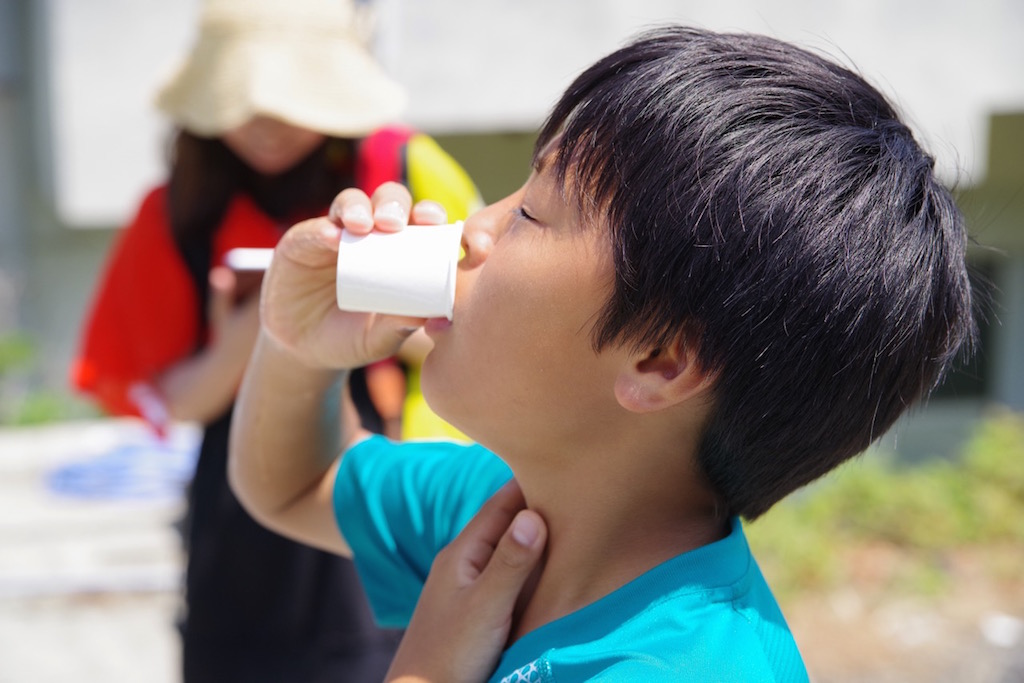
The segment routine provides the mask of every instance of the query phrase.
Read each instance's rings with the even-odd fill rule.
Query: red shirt
[[[195,350],[199,337],[198,292],[171,234],[166,187],[160,186],[147,195],[135,217],[120,234],[101,280],[86,324],[82,347],[72,366],[71,381],[76,388],[94,395],[104,408],[114,414],[140,415],[156,423],[164,421],[147,410],[148,380]],[[227,251],[236,247],[274,247],[286,227],[275,223],[243,194],[231,201],[212,242],[211,264],[221,264]]]

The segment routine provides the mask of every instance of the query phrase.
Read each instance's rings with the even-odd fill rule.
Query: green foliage
[[[17,332],[0,336],[0,425],[22,426],[49,423],[62,420],[96,415],[95,409],[66,392],[51,391],[39,388],[37,358],[34,341],[27,334]]]
[[[6,375],[15,370],[28,368],[32,363],[34,356],[34,351],[32,343],[28,336],[20,333],[14,333],[0,337],[0,382]]]
[[[1024,500],[1024,417],[1006,412],[990,418],[975,434],[967,446],[966,464],[973,476],[1007,492],[1019,500]]]
[[[80,411],[74,401],[69,396],[52,392],[37,391],[28,394],[3,416],[2,422],[14,426],[25,426],[47,424],[64,420],[79,416]]]
[[[901,561],[882,574],[891,587],[933,595],[944,586],[946,558],[959,549],[987,545],[1024,548],[1024,414],[998,413],[981,422],[959,460],[937,460],[907,468],[898,468],[870,456],[850,462],[824,480],[787,499],[747,528],[750,541],[768,577],[781,593],[840,585],[855,579],[850,557],[866,547],[889,548]]]

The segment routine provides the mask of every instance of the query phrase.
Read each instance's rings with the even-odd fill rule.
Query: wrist
[[[313,387],[325,387],[337,381],[347,370],[319,366],[304,358],[289,347],[280,342],[265,330],[261,329],[257,338],[250,364],[258,364],[286,384],[308,388]]]

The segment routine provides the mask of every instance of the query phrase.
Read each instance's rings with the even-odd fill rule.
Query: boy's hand
[[[436,557],[408,628],[385,680],[390,683],[479,683],[491,675],[507,643],[517,602],[524,587],[538,565],[546,542],[547,531],[541,516],[527,509],[518,484],[513,479],[495,494],[453,542]]]
[[[404,186],[387,182],[374,193],[372,200],[359,190],[344,190],[334,201],[328,217],[306,221],[291,228],[280,241],[264,280],[260,310],[263,332],[303,363],[313,368],[354,368],[393,355],[406,337],[423,323],[423,319],[342,311],[337,308],[335,283],[338,248],[342,227],[356,234],[366,234],[373,230],[392,232],[403,229],[409,221],[411,198]],[[413,221],[419,224],[443,224],[446,220],[444,209],[434,202],[420,202],[412,211]]]

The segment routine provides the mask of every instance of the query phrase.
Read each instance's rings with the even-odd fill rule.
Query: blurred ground
[[[177,681],[178,655],[174,621],[179,602],[182,562],[175,524],[182,511],[181,491],[187,478],[197,434],[185,428],[175,431],[168,442],[158,443],[131,421],[89,421],[39,428],[0,430],[0,683],[135,683],[172,683]],[[956,558],[957,590],[925,600],[875,592],[871,574],[900,559],[891,547],[862,550],[852,561],[864,564],[857,584],[826,595],[804,594],[786,597],[782,604],[816,683],[1024,683],[1024,567],[1020,567],[1021,580],[994,584],[980,578],[969,550]]]
[[[134,422],[96,421],[37,428],[0,430],[0,683],[110,683],[131,682],[170,683],[178,680],[178,656],[174,620],[179,601],[182,563],[179,540],[173,525],[182,512],[182,484],[187,478],[196,435],[186,429],[176,430],[169,442],[159,443]]]
[[[825,595],[802,595],[783,603],[783,608],[815,683],[1024,683],[1024,582],[1020,581],[1011,590],[982,581],[963,581],[953,592],[925,598],[874,591],[864,583]],[[883,563],[892,559],[884,549],[869,560]],[[966,553],[962,559],[967,566],[974,560]],[[965,577],[971,568],[964,567]]]

